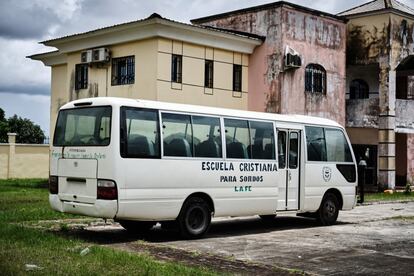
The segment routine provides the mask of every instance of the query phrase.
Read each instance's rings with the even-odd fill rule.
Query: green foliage
[[[94,245],[84,242],[62,232],[55,233],[50,231],[23,226],[29,221],[34,222],[38,220],[51,220],[77,217],[53,211],[48,204],[48,191],[44,188],[45,180],[39,179],[32,180],[0,180],[0,275],[25,275],[29,274],[44,275],[217,275],[205,267],[190,267],[170,262],[160,262],[145,254],[135,254]],[[80,254],[85,247],[91,249],[86,255]],[[35,268],[28,272],[26,265],[30,265]],[[62,226],[67,230],[67,226]]]
[[[7,135],[8,131],[9,133],[8,127],[8,123],[6,117],[5,119],[5,114],[4,110],[0,108],[0,143],[6,143],[8,138]]]
[[[14,115],[8,119],[5,118],[5,114],[4,110],[0,108],[0,143],[7,143],[8,138],[6,133],[10,132],[17,133],[16,141],[17,143],[40,144],[44,142],[45,136],[39,125],[34,124],[31,120]]]

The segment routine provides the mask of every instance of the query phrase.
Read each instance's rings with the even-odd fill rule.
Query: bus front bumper
[[[53,209],[60,212],[67,213],[82,215],[100,218],[106,218],[110,219],[114,218],[117,212],[118,208],[117,200],[96,200],[94,204],[69,201],[64,201],[60,200],[58,195],[54,194],[49,194],[49,202],[52,208]]]

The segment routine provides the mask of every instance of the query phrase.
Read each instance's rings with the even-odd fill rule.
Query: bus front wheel
[[[181,235],[185,238],[190,239],[194,239],[202,237],[208,230],[210,226],[211,220],[211,211],[209,206],[203,198],[194,197],[187,200],[184,204],[178,218],[178,223]]]
[[[317,214],[318,221],[323,225],[326,226],[335,224],[336,221],[338,216],[339,210],[339,202],[337,198],[334,194],[330,193],[329,193],[324,196]]]

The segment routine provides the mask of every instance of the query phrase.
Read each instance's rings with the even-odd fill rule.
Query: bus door
[[[278,199],[277,210],[298,210],[299,200],[299,190],[300,168],[300,137],[301,133],[300,130],[286,129],[278,129],[278,160],[279,166],[278,189],[279,190]]]

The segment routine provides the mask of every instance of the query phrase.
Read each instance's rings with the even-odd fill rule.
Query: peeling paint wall
[[[414,100],[404,100],[398,99],[400,100],[396,100],[396,128],[401,130],[403,132],[410,132],[414,133]]]
[[[254,10],[239,14],[230,14],[224,18],[215,19],[202,25],[231,29],[266,36],[264,44],[256,49],[250,57],[249,92],[249,110],[283,113],[293,113],[320,116],[332,119],[344,125],[345,121],[345,67],[346,25],[341,21],[319,16],[314,13],[303,12],[287,6],[283,5],[278,7],[269,8],[261,11]],[[310,63],[316,63],[322,65],[327,71],[327,91],[326,95],[311,94],[305,93],[304,84],[305,66]],[[298,69],[284,70],[284,52],[287,45],[300,53],[302,60],[302,66]]]
[[[407,180],[410,181],[411,185],[414,185],[414,134],[407,134]]]
[[[354,100],[347,100],[346,107],[347,127],[351,127],[374,128],[378,128],[379,102],[379,98],[370,98],[372,99]]]

